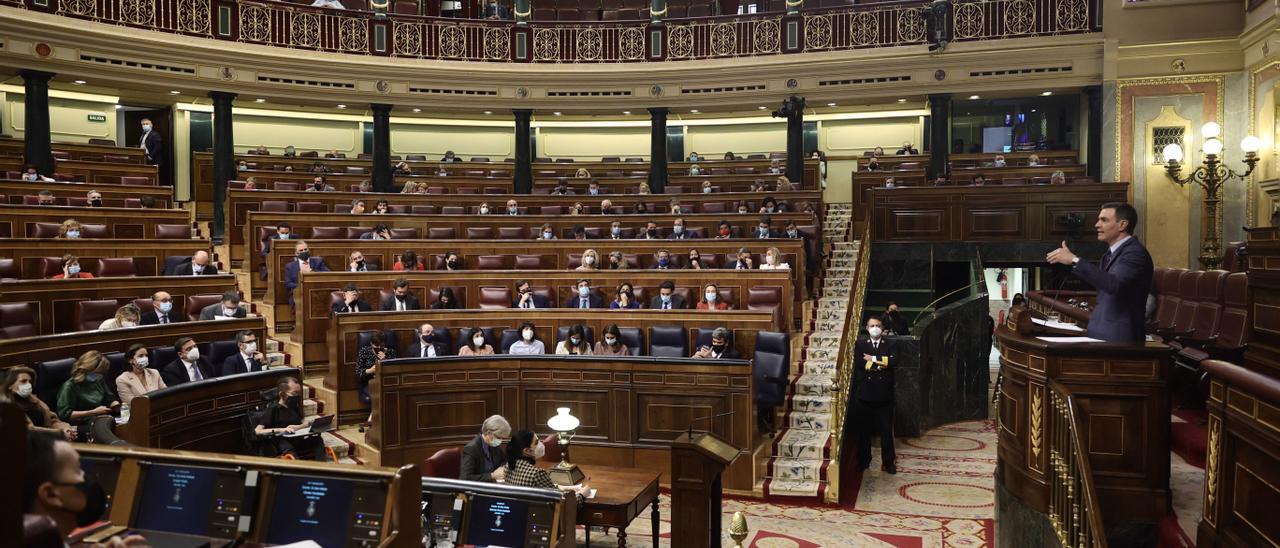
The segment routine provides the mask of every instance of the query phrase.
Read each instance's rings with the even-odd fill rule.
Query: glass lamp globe
[[[1210,121],[1204,124],[1201,129],[1202,134],[1206,139],[1218,137],[1221,133],[1221,127],[1218,123]]]
[[[559,407],[557,410],[557,415],[548,420],[548,426],[556,432],[571,432],[575,430],[579,427],[580,423],[579,419],[570,414],[570,408],[566,407]]]
[[[1170,161],[1181,162],[1184,157],[1182,148],[1178,144],[1170,143],[1163,148],[1163,156],[1166,161]]]
[[[1261,147],[1261,143],[1260,138],[1250,135],[1241,140],[1240,146],[1243,152],[1248,153],[1256,153]]]
[[[1218,155],[1222,152],[1223,144],[1219,139],[1211,138],[1205,141],[1203,145],[1203,153],[1211,155]]]

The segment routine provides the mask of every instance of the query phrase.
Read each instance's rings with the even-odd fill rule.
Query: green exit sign
[[[102,114],[88,114],[86,119],[90,122],[99,123],[104,123],[107,121],[107,117]]]

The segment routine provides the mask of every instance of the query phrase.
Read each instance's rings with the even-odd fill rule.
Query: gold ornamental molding
[[[1203,507],[1203,519],[1209,524],[1216,527],[1217,523],[1218,506],[1221,476],[1220,463],[1222,441],[1221,436],[1222,422],[1218,416],[1211,414],[1209,418],[1208,447],[1207,446],[1206,467],[1205,496]]]
[[[1029,441],[1033,458],[1030,468],[1040,471],[1040,456],[1042,451],[1043,441],[1043,395],[1044,387],[1037,385],[1031,385],[1030,424],[1030,432]]]

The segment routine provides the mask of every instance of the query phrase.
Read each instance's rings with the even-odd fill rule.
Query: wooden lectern
[[[740,454],[740,450],[712,433],[684,433],[672,442],[671,457],[671,477],[670,482],[672,495],[671,524],[671,545],[685,548],[708,548],[720,546],[721,524],[721,473]]]

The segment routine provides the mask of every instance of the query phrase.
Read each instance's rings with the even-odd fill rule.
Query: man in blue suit
[[[575,295],[567,299],[564,304],[563,308],[595,309],[605,307],[604,299],[590,289],[590,280],[582,279],[577,282]]]
[[[1145,247],[1132,235],[1138,223],[1136,210],[1129,203],[1108,203],[1102,207],[1095,225],[1098,240],[1110,246],[1098,266],[1082,260],[1068,249],[1066,242],[1047,255],[1047,261],[1053,264],[1072,265],[1072,273],[1094,286],[1097,292],[1097,303],[1089,321],[1087,335],[1092,338],[1121,343],[1141,343],[1145,338],[1145,306],[1151,287],[1153,272],[1153,262]]]
[[[285,265],[284,272],[284,285],[289,294],[289,303],[292,307],[294,303],[293,294],[299,283],[300,272],[327,272],[331,271],[322,258],[311,256],[306,242],[300,240],[295,246],[296,259]]]
[[[258,349],[256,336],[253,331],[245,330],[237,333],[236,338],[238,350],[235,354],[227,357],[221,365],[221,375],[226,376],[236,374],[261,371],[268,365],[264,354]]]

